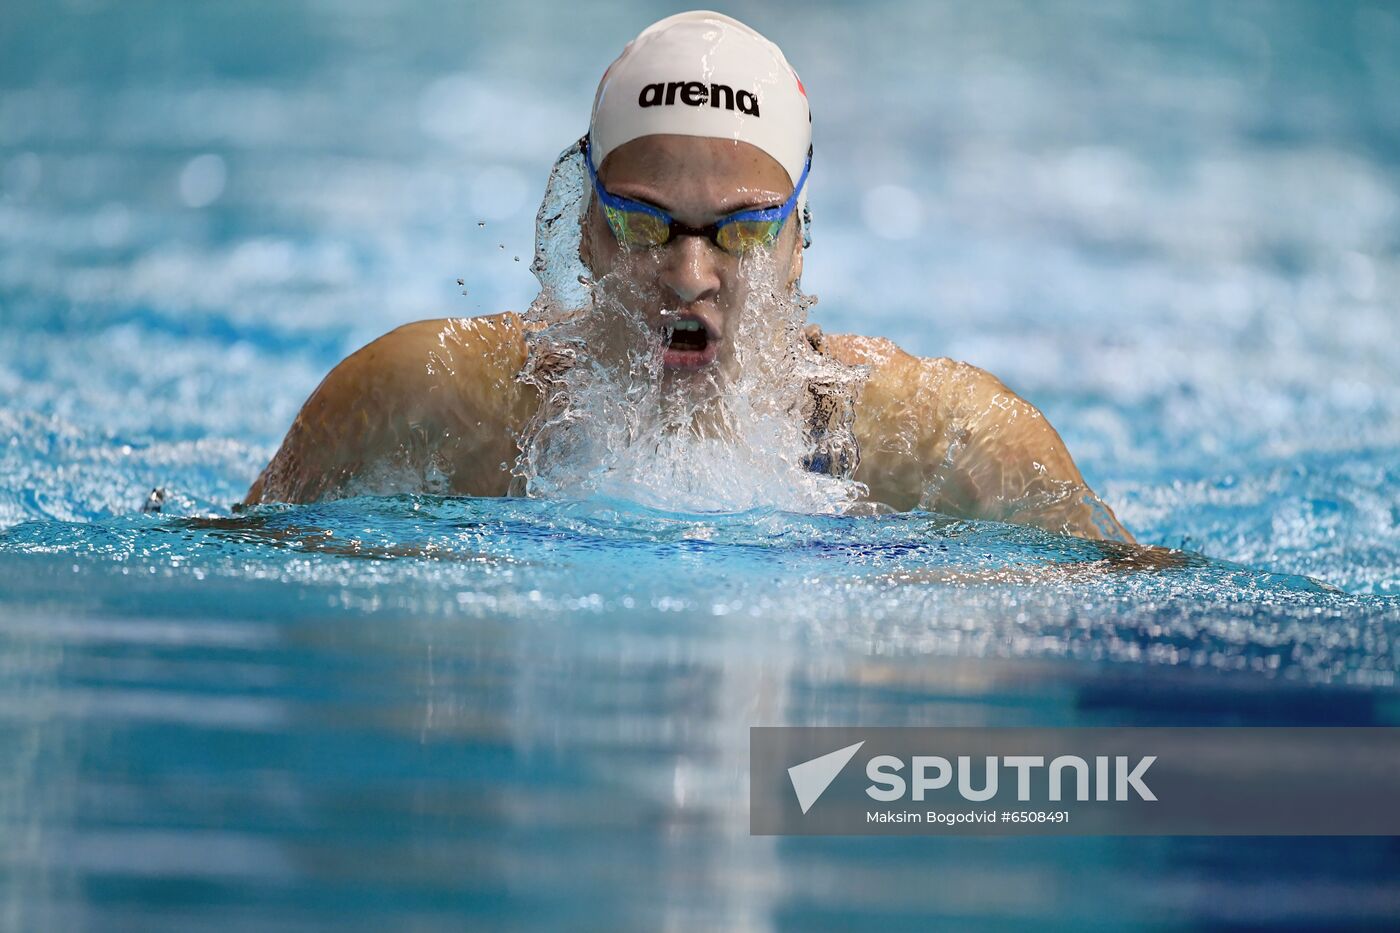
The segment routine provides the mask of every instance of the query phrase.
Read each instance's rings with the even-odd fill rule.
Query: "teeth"
[[[691,319],[677,321],[672,330],[679,331],[699,331],[703,329],[703,325],[699,321]]]

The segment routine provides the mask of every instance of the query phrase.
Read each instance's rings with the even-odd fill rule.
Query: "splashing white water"
[[[843,512],[864,495],[865,487],[849,479],[855,461],[829,475],[808,469],[814,443],[854,449],[852,396],[865,374],[819,354],[802,332],[811,299],[783,281],[771,256],[761,250],[742,258],[739,273],[748,288],[733,343],[735,365],[677,383],[666,379],[661,364],[663,334],[652,328],[635,308],[644,306],[661,257],[648,251],[628,254],[616,270],[594,280],[580,258],[580,242],[589,189],[577,145],[557,161],[538,217],[534,270],[543,288],[527,314],[531,360],[522,377],[540,389],[544,403],[522,438],[513,491],[533,496],[612,496],[675,511],[735,511],[764,506],[811,513]],[[825,398],[836,416],[829,421],[813,411]],[[814,439],[814,417],[821,428]]]

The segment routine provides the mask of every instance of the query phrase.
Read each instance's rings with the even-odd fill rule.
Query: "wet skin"
[[[339,494],[357,480],[404,469],[421,474],[430,461],[453,495],[507,495],[519,436],[541,403],[537,389],[516,379],[526,361],[526,324],[516,313],[505,313],[486,317],[421,321],[400,327],[351,355],[329,374],[305,404],[272,461],[251,488],[245,501],[305,502]],[[823,350],[842,363],[869,367],[870,376],[858,395],[854,428],[862,456],[854,478],[868,487],[870,499],[904,511],[918,506],[955,516],[1014,522],[1093,539],[1133,540],[1107,507],[1092,494],[1057,433],[1039,411],[988,373],[962,362],[910,356],[885,338],[826,334]],[[687,354],[667,354],[662,377],[683,386],[710,367],[733,368],[733,337],[741,322],[747,284],[739,261],[702,237],[683,236],[639,258],[620,247],[595,205],[585,219],[581,256],[597,278],[609,273],[646,277],[632,300],[649,325],[664,333],[679,320],[697,320],[706,332],[706,360]],[[655,204],[688,226],[703,227],[737,210],[778,205],[793,191],[786,172],[771,157],[746,143],[678,136],[649,136],[621,146],[599,168],[600,180],[614,194]],[[802,250],[798,223],[791,217],[772,249],[773,275],[790,286],[801,274]]]

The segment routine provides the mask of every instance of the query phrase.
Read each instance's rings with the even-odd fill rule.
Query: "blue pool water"
[[[1047,412],[1093,485],[1140,538],[1198,554],[1182,569],[1078,579],[1051,571],[1105,554],[1086,542],[920,513],[875,517],[669,513],[618,501],[367,499],[233,511],[308,393],[340,357],[400,322],[523,308],[533,296],[531,219],[553,157],[583,130],[595,79],[628,36],[673,7],[345,2],[205,4],[9,1],[0,13],[0,929],[592,928],[808,929],[1036,926],[1065,929],[1386,926],[1400,913],[1400,851],[1391,839],[770,839],[746,834],[749,725],[1400,725],[1400,108],[1400,13],[1382,3],[769,4],[726,8],[782,42],[814,100],[813,243],[804,277],[824,329],[889,335],[914,353],[960,357],[989,369]],[[171,494],[161,516],[139,511],[152,486]]]

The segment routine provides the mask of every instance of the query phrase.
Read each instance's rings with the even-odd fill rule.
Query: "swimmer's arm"
[[[903,569],[877,577],[880,581],[897,584],[931,584],[964,586],[990,584],[1085,583],[1113,574],[1132,573],[1152,573],[1204,565],[1206,559],[1197,554],[1158,546],[1130,544],[1107,541],[1102,543],[1104,550],[1099,557],[1069,562],[1031,563],[1011,564],[999,568],[962,569],[955,566]]]
[[[1090,539],[1133,543],[1133,539],[1109,509],[1087,486],[1060,438],[1039,411],[985,371],[950,359],[913,357],[887,339],[848,335],[825,335],[823,348],[841,363],[868,368],[869,376],[858,399],[856,428],[862,454],[856,478],[868,487],[871,498],[902,510],[918,507],[960,517],[1020,523]]]
[[[1132,540],[1113,515],[1088,489],[1059,437],[1036,410],[983,370],[950,359],[914,357],[885,338],[833,334],[822,337],[822,350],[841,362],[868,371],[857,401],[856,432],[862,456],[855,478],[867,487],[871,499],[901,510],[921,508],[959,517],[1026,523],[1057,532],[1095,539]]]
[[[244,502],[308,502],[346,494],[396,492],[405,479],[433,474],[444,477],[449,493],[469,495],[504,495],[510,477],[499,465],[514,459],[514,439],[507,423],[518,391],[509,375],[517,361],[518,318],[509,314],[492,318],[422,321],[390,332],[343,360],[320,384],[300,411],[278,451],[246,495]],[[408,488],[424,488],[421,482],[407,482]]]
[[[1105,503],[1088,486],[1059,435],[1037,408],[1017,395],[996,378],[975,367],[943,360],[924,360],[922,365],[959,368],[958,377],[942,381],[955,388],[944,401],[941,429],[953,435],[943,463],[934,471],[930,509],[1026,525],[1089,539],[1134,544],[1135,540]],[[1127,563],[1151,565],[1163,559],[1140,552]]]
[[[249,491],[245,503],[272,501],[303,503],[346,494],[354,482],[374,467],[423,445],[429,432],[440,433],[437,414],[427,401],[433,393],[432,377],[421,363],[427,336],[419,324],[393,330],[352,354],[331,370],[303,405],[278,451]]]

